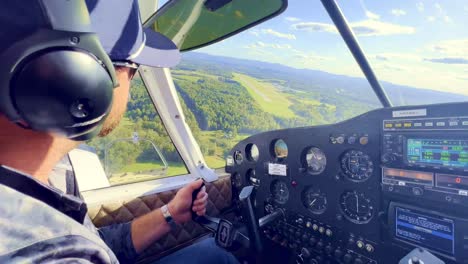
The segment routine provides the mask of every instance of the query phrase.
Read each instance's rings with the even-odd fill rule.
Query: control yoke
[[[218,246],[228,249],[233,249],[239,246],[246,248],[251,249],[255,252],[262,252],[262,244],[259,229],[268,225],[284,215],[283,210],[278,209],[270,214],[263,217],[257,221],[253,209],[251,197],[254,187],[252,186],[245,186],[238,197],[241,203],[243,217],[247,220],[245,224],[239,223],[233,223],[225,219],[206,216],[199,216],[194,212],[192,210],[192,219],[199,224],[211,232],[215,234],[215,240]],[[200,188],[194,191],[192,195],[192,201],[194,201],[204,184]]]

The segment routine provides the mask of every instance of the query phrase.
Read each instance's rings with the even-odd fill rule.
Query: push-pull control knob
[[[322,250],[324,246],[324,243],[322,241],[318,241],[320,242],[317,242],[316,246],[315,246],[317,250]]]
[[[326,255],[327,254],[331,254],[333,251],[333,247],[331,245],[327,245],[325,248]]]
[[[344,255],[343,260],[344,263],[351,263],[353,259],[353,256],[350,254],[348,253]]]
[[[338,250],[337,248],[334,252],[334,255],[336,259],[341,259],[342,255],[343,257],[343,252],[342,250],[338,248]]]
[[[386,153],[382,155],[381,159],[382,163],[387,164],[394,162],[396,159],[397,158],[395,154],[391,153]]]
[[[364,264],[364,261],[362,259],[358,258],[354,260],[354,264]]]
[[[315,237],[311,237],[309,240],[309,242],[310,246],[314,246],[317,242],[317,239]]]
[[[310,251],[306,248],[302,248],[300,253],[297,255],[296,260],[296,264],[300,264],[309,263],[306,261],[310,258],[311,254]]]
[[[310,251],[306,248],[302,248],[301,251],[301,253],[302,257],[308,259],[311,255]]]

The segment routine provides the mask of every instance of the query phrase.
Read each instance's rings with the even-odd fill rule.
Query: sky
[[[377,0],[337,0],[349,23],[353,29],[378,78],[392,83],[428,89],[464,94],[468,95],[468,1],[462,0],[393,0],[389,1]],[[314,69],[347,76],[364,77],[319,0],[289,0],[289,7],[283,14],[235,36],[214,45],[198,50],[205,53],[284,64],[292,67]]]

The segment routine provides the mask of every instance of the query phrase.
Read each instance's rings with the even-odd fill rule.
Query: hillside
[[[181,64],[171,71],[188,124],[199,144],[209,166],[213,168],[222,167],[227,153],[237,142],[250,135],[268,130],[335,123],[350,118],[381,106],[365,79],[342,76],[314,70],[296,69],[277,64],[215,56],[192,52],[185,54]],[[130,98],[124,120],[111,135],[105,138],[95,138],[89,144],[95,147],[101,160],[107,160],[105,166],[112,183],[117,184],[132,181],[176,175],[185,173],[186,169],[164,128],[141,79],[137,75],[132,82]],[[391,99],[398,104],[422,104],[438,102],[446,102],[468,100],[466,96],[402,86],[384,82]],[[165,171],[162,161],[152,144],[160,150],[170,167]],[[144,140],[135,145],[131,138],[135,132]]]
[[[321,94],[328,94],[332,97],[336,97],[343,96],[371,104],[379,104],[366,79],[333,74],[317,70],[303,69],[297,69],[279,64],[269,63],[251,60],[238,59],[229,57],[215,56],[202,53],[191,52],[183,54],[183,63],[178,67],[182,68],[187,67],[192,70],[194,66],[216,73],[218,68],[222,68],[225,71],[232,71],[244,73],[257,78],[266,79],[281,79],[286,80],[292,89],[302,90],[310,92],[317,92]],[[382,84],[394,105],[410,105],[429,104],[434,103],[434,98],[437,98],[438,103],[468,100],[468,96],[400,85],[395,84],[383,81]]]

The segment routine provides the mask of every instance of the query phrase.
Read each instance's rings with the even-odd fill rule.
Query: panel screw
[[[70,40],[72,44],[78,44],[80,41],[79,37],[74,36],[73,38],[72,36]]]

